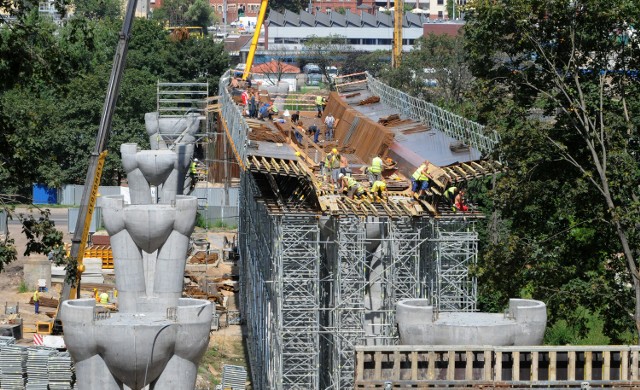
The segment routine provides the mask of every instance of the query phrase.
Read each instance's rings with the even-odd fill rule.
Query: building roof
[[[301,10],[299,14],[286,10],[283,14],[271,9],[266,23],[270,26],[279,27],[293,26],[300,27],[380,27],[393,27],[393,16],[383,12],[379,12],[372,14],[364,12],[359,15],[348,10],[344,15],[337,12],[323,13],[325,12],[317,12],[314,14]],[[435,22],[429,19],[428,14],[417,14],[406,12],[403,18],[403,27],[408,28],[421,27],[426,24]]]
[[[296,74],[300,73],[300,68],[280,61],[273,60],[268,62],[260,64],[253,65],[251,71],[255,74],[268,74],[279,73]]]

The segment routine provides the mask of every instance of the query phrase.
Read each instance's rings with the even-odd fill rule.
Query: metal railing
[[[485,155],[490,154],[500,141],[497,131],[487,131],[484,126],[443,109],[425,101],[411,96],[399,90],[382,83],[366,72],[368,87],[373,94],[379,97],[383,103],[396,109],[402,114],[414,120],[420,121],[426,125],[444,132],[449,136],[477,149]]]

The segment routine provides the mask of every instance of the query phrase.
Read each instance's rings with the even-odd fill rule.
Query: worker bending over
[[[455,205],[456,209],[464,212],[468,211],[468,206],[466,205],[466,201],[464,197],[465,193],[465,190],[460,190],[458,194],[456,195],[455,200]]]
[[[339,180],[341,181],[343,190],[346,190],[346,196],[353,199],[355,197],[365,197],[366,193],[365,189],[352,177],[343,175],[345,174],[339,174]]]
[[[429,176],[428,171],[429,161],[425,161],[424,163],[419,166],[413,174],[411,179],[412,183],[412,189],[413,195],[423,199],[429,186]]]
[[[375,201],[386,200],[387,196],[387,186],[385,182],[381,180],[376,180],[373,184],[370,190],[370,192],[374,200]]]
[[[458,188],[454,186],[450,186],[443,194],[444,198],[450,202],[451,207],[452,211],[456,211],[457,209],[455,205],[455,199],[459,192]]]
[[[329,181],[335,189],[338,189],[339,184],[340,166],[341,156],[336,148],[333,148],[331,153],[327,154],[325,161],[325,168],[330,171]]]

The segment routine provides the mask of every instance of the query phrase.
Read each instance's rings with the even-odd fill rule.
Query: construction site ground
[[[17,250],[17,260],[7,265],[0,275],[0,324],[6,323],[8,317],[4,312],[5,305],[12,307],[19,306],[19,314],[23,324],[23,339],[16,341],[19,345],[32,346],[37,321],[50,321],[55,312],[55,308],[40,306],[40,314],[35,314],[33,305],[29,303],[33,294],[33,290],[20,292],[24,277],[23,271],[25,263],[31,258],[47,258],[43,255],[24,256],[27,239],[21,231],[23,226],[15,219],[9,222],[9,234],[15,241],[15,246]],[[242,327],[240,323],[227,325],[223,315],[222,326],[216,331],[212,331],[208,349],[205,353],[200,366],[197,384],[197,389],[214,389],[216,384],[219,384],[222,376],[222,367],[226,364],[242,366],[248,367]],[[226,279],[237,275],[234,263],[227,261],[220,261],[215,264],[207,265],[204,270],[208,279]],[[57,228],[64,233],[64,242],[71,242],[71,236],[68,232],[67,221],[67,208],[51,208],[51,219],[55,221]],[[236,233],[226,231],[208,232],[197,228],[194,237],[206,238],[215,243],[224,241],[223,236],[231,240]],[[237,310],[237,294],[231,291],[221,290],[222,294],[228,297],[226,301],[227,309],[233,312]],[[41,297],[59,299],[60,285],[54,284],[49,292],[41,293]],[[92,296],[91,287],[87,290],[83,289],[81,295],[88,297]],[[25,208],[18,208],[16,214],[30,212]],[[110,286],[107,281],[105,287]]]

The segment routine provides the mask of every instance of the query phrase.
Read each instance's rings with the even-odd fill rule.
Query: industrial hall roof
[[[301,11],[297,13],[285,10],[283,14],[274,10],[270,10],[269,17],[265,23],[270,26],[289,27],[393,27],[393,16],[383,12],[378,12],[372,15],[365,12],[359,15],[346,10],[344,15],[337,12],[331,12],[327,13],[319,12],[312,14],[305,11]],[[422,28],[423,24],[435,22],[425,14],[419,14],[405,13],[403,16],[403,28]]]

